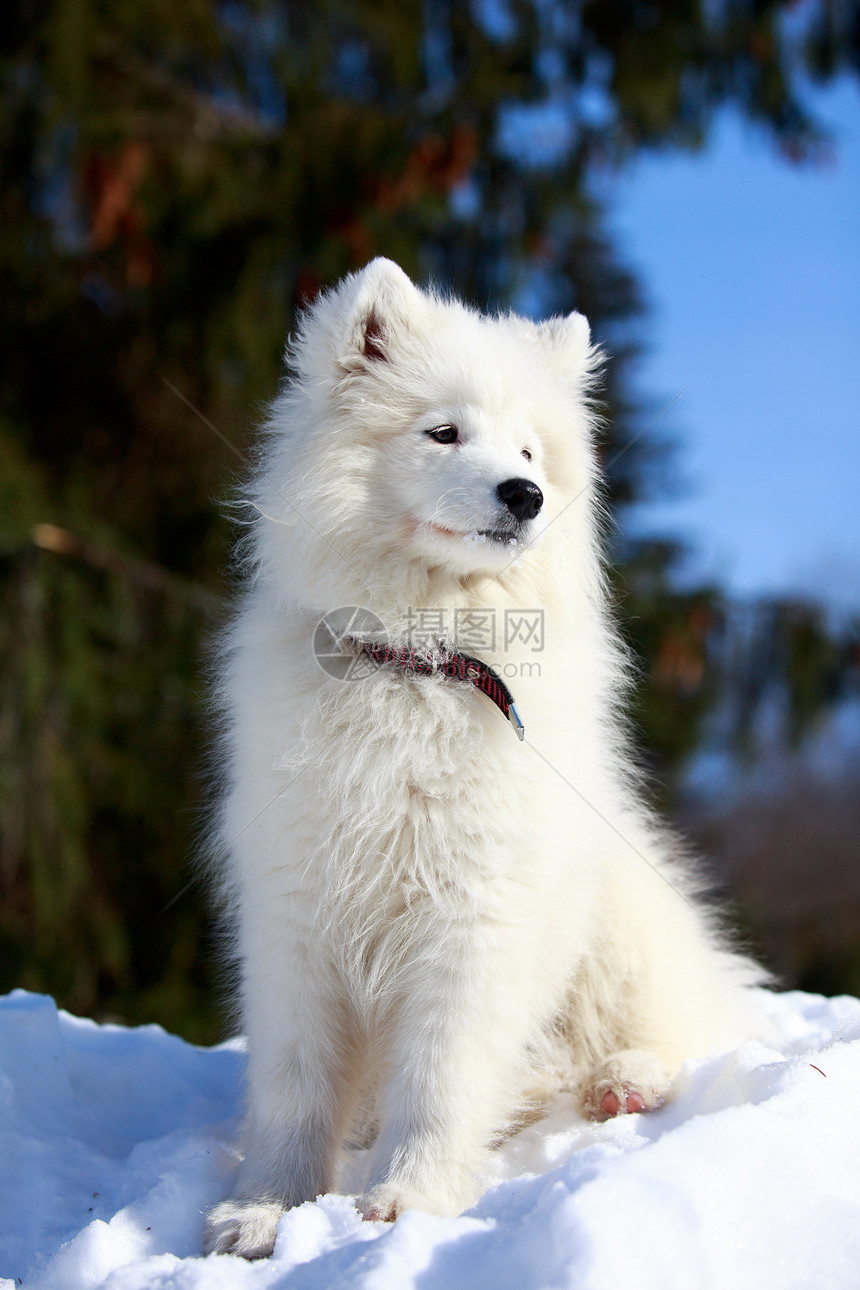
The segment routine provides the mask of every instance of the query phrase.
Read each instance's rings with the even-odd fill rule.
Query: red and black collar
[[[495,671],[477,658],[450,650],[441,645],[431,652],[421,652],[405,646],[401,647],[352,639],[352,644],[364,655],[379,665],[390,665],[413,674],[442,674],[456,680],[470,683],[489,698],[510,722],[521,741],[524,737],[524,727],[517,711],[512,693]]]

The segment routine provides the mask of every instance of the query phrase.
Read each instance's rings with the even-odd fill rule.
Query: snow
[[[361,1222],[347,1195],[329,1195],[285,1215],[272,1259],[252,1264],[231,1256],[199,1257],[203,1212],[232,1188],[244,1054],[239,1039],[211,1049],[194,1047],[154,1026],[132,1029],[75,1018],[57,1009],[51,998],[17,991],[0,1000],[0,1290],[244,1290],[329,1290],[563,1290],[763,1290],[856,1289],[860,1272],[860,1000],[793,993],[767,996],[777,1046],[751,1045],[684,1068],[673,1101],[660,1111],[594,1126],[579,1119],[571,1098],[560,1097],[543,1120],[508,1140],[494,1158],[483,1200],[459,1219],[408,1212],[393,1225]]]

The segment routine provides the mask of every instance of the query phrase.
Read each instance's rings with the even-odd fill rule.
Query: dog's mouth
[[[519,525],[515,528],[475,529],[468,531],[461,531],[453,530],[427,520],[424,527],[435,534],[454,540],[477,546],[493,544],[510,548],[515,548],[523,544],[525,539]]]
[[[466,540],[477,544],[490,542],[509,547],[519,546],[523,541],[521,530],[516,529],[476,530],[466,535]]]

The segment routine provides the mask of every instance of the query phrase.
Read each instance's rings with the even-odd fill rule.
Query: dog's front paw
[[[593,1074],[585,1089],[582,1100],[582,1111],[587,1118],[603,1121],[622,1114],[650,1111],[659,1108],[664,1102],[670,1081],[663,1067],[652,1054],[637,1050],[629,1050],[617,1054],[603,1063]]]
[[[416,1190],[393,1183],[384,1183],[374,1187],[357,1199],[356,1205],[364,1220],[392,1222],[406,1210],[417,1209],[430,1213],[446,1216],[459,1214],[468,1202],[464,1197],[462,1204],[456,1197],[432,1197]]]
[[[204,1243],[204,1253],[235,1254],[250,1260],[268,1257],[273,1251],[279,1220],[285,1209],[277,1201],[244,1201],[228,1200],[214,1207],[208,1215]]]

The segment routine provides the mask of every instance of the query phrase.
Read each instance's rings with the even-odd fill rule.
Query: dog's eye
[[[532,461],[532,454],[530,450],[524,448],[521,452],[521,455],[528,461]]]
[[[452,444],[458,442],[459,438],[459,432],[457,427],[451,424],[445,424],[429,430],[425,432],[433,440],[441,444]]]

